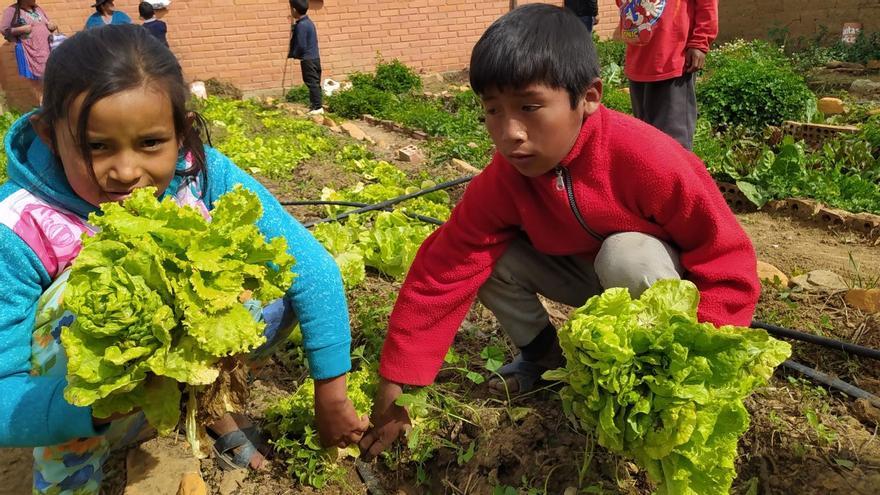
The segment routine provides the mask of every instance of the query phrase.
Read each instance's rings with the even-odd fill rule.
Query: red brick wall
[[[324,77],[340,78],[353,71],[370,70],[375,64],[378,55],[386,59],[397,58],[425,73],[462,69],[467,66],[472,46],[490,23],[509,10],[510,0],[376,0],[369,2],[358,0],[313,0],[310,15],[317,27]],[[174,0],[169,9],[159,15],[168,25],[168,38],[172,49],[179,58],[188,80],[213,78],[231,82],[247,93],[276,91],[281,89],[289,36],[288,5],[287,0]],[[88,8],[89,2],[72,2],[68,0],[43,0],[38,3],[68,36],[83,27],[86,18],[95,10]],[[28,91],[17,74],[12,47],[4,42],[0,48],[0,86],[13,106],[21,108],[31,104]],[[600,35],[609,36],[617,19],[614,0],[600,0]],[[116,8],[125,12],[137,22],[137,0],[116,0]],[[287,86],[301,82],[298,64],[291,60],[287,72]],[[546,2],[561,5],[562,0]],[[535,3],[527,0],[518,3]]]
[[[791,37],[809,37],[818,31],[820,26],[826,27],[832,33],[840,34],[844,23],[851,22],[861,22],[867,32],[880,31],[880,0],[728,0],[720,0],[719,5],[719,42],[737,38],[767,38],[771,29],[786,29]]]

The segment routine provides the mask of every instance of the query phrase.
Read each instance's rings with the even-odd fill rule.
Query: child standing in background
[[[310,109],[309,114],[323,114],[322,101],[322,94],[320,85],[321,77],[321,69],[317,37],[315,25],[307,15],[309,4],[308,0],[289,0],[291,15],[295,22],[293,26],[289,49],[288,58],[300,60],[303,81],[309,90]]]
[[[153,6],[148,2],[145,1],[140,3],[138,8],[140,17],[143,21],[143,27],[147,29],[150,33],[162,42],[166,47],[169,46],[167,40],[167,26],[165,22],[155,18],[155,14]]]

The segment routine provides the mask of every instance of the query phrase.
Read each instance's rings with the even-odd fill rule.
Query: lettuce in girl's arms
[[[82,250],[72,267],[64,297],[65,308],[77,316],[71,326],[62,330],[61,340],[68,356],[66,400],[77,406],[91,406],[95,417],[105,417],[142,408],[149,422],[164,434],[176,426],[180,415],[181,385],[200,386],[213,384],[219,375],[218,362],[221,358],[248,352],[264,342],[262,322],[256,322],[241,301],[252,296],[265,303],[281,297],[293,282],[293,260],[282,237],[267,242],[254,224],[263,214],[257,195],[240,187],[217,199],[209,222],[196,209],[178,206],[172,199],[157,201],[154,188],[138,189],[121,204],[104,203],[101,214],[90,214],[89,222],[100,230],[93,236],[84,236]]]
[[[566,367],[544,373],[544,378],[567,383],[561,392],[566,414],[585,430],[596,434],[599,444],[613,452],[634,458],[658,485],[658,495],[727,494],[735,475],[734,463],[738,440],[749,426],[749,415],[742,402],[755,388],[764,384],[778,365],[791,355],[790,345],[769,337],[765,331],[729,326],[717,328],[709,323],[698,323],[696,315],[700,292],[690,281],[663,280],[657,282],[637,300],[632,300],[627,289],[610,289],[588,300],[558,333],[566,359]]]

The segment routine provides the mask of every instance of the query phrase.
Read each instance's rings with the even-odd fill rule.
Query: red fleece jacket
[[[698,319],[719,324],[749,325],[760,292],[753,246],[733,215],[700,159],[663,133],[634,118],[602,107],[585,121],[573,148],[561,164],[570,170],[576,202],[588,225],[602,237],[620,232],[635,231],[655,236],[677,247],[685,274],[701,291]],[[579,225],[564,192],[557,189],[554,171],[533,179],[523,176],[498,153],[489,165],[472,181],[448,221],[423,242],[401,290],[390,319],[389,328],[381,356],[380,374],[391,381],[413,385],[426,385],[432,383],[457,330],[480,288],[511,241],[523,230],[538,251],[551,255],[577,255],[594,258],[602,244]]]
[[[650,0],[657,8],[663,4],[662,14],[656,19],[649,42],[643,45],[628,45],[626,54],[625,73],[630,80],[640,82],[653,82],[675,78],[684,75],[686,49],[695,48],[707,53],[711,44],[718,34],[718,0]],[[638,10],[639,15],[645,15],[644,8]],[[625,1],[618,0],[618,6]]]

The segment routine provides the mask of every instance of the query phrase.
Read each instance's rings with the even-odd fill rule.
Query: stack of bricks
[[[312,0],[310,15],[317,26],[324,78],[342,79],[353,71],[371,71],[379,57],[388,60],[397,58],[422,73],[433,73],[467,68],[471,49],[487,26],[510,8],[511,0],[376,0],[370,3],[359,0]],[[158,16],[168,24],[168,38],[171,48],[178,57],[188,80],[215,78],[234,84],[248,94],[279,94],[284,80],[287,86],[301,83],[299,65],[291,60],[284,73],[290,30],[289,9],[287,0],[177,0],[165,11],[158,11]],[[88,7],[90,1],[40,0],[40,5],[65,34],[70,35],[83,28],[86,18],[95,10]],[[4,42],[0,48],[0,87],[13,107],[25,108],[34,103],[28,99],[29,92],[17,72],[12,46]],[[616,22],[615,0],[600,0],[600,22],[597,28],[600,35],[609,36]],[[116,0],[115,5],[138,23],[137,0]],[[561,5],[563,0],[546,2]],[[520,0],[518,4],[534,2]]]

